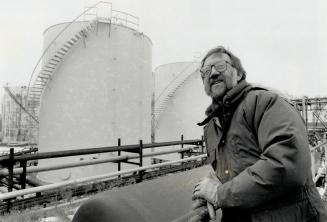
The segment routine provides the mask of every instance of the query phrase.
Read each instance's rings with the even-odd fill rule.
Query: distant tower
[[[27,87],[24,86],[20,87],[9,87],[4,87],[4,92],[2,100],[1,108],[2,112],[2,124],[1,128],[2,134],[2,142],[7,143],[15,143],[24,141],[28,141],[27,132],[27,128],[28,126],[26,120],[26,114],[23,109],[23,107],[26,107],[26,95]]]

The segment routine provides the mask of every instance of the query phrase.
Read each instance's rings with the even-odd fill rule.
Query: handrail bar
[[[112,12],[117,12],[122,14],[127,15],[136,19],[139,20],[139,17],[136,16],[122,11],[116,10],[112,10]]]
[[[133,144],[135,145],[113,146],[93,148],[82,149],[72,150],[59,151],[39,153],[33,154],[26,154],[18,156],[14,156],[14,161],[19,161],[26,160],[24,161],[43,159],[47,159],[61,157],[65,157],[82,155],[102,153],[109,152],[123,151],[127,151],[137,149],[141,146],[138,144]],[[149,148],[169,146],[185,144],[186,145],[196,145],[203,142],[201,141],[203,140],[183,140],[181,141],[173,141],[169,142],[153,143],[143,144],[143,148],[145,149]],[[3,156],[5,157],[0,157],[0,163],[9,160],[10,156]]]
[[[134,25],[138,25],[138,23],[136,23],[130,20],[128,20],[121,18],[115,17],[111,17],[115,20],[117,20],[124,21],[130,23]]]
[[[0,200],[6,200],[24,195],[37,193],[40,192],[56,189],[78,184],[103,180],[107,179],[121,175],[133,173],[155,168],[162,167],[174,164],[179,163],[201,159],[206,157],[206,154],[202,154],[204,155],[199,155],[194,157],[186,158],[180,160],[172,161],[145,166],[132,169],[124,170],[112,173],[103,174],[89,177],[72,180],[61,182],[43,185],[41,186],[14,191],[2,194],[0,194]]]
[[[6,143],[8,144],[2,144],[8,147],[16,147],[31,146],[36,146],[37,144],[38,143],[26,142],[24,143],[16,144],[12,144],[8,143],[10,144]]]
[[[310,148],[311,153],[312,152],[317,149],[321,147],[322,146],[327,144],[327,140],[325,141],[320,144],[319,144],[316,146],[312,148]]]
[[[14,153],[15,156],[21,155],[23,154],[37,152],[38,150],[39,149],[35,147],[33,148],[23,148],[22,150],[15,152]],[[10,155],[10,149],[8,150],[0,151],[0,157]],[[11,148],[13,148],[12,146]]]
[[[94,165],[98,164],[111,162],[114,163],[123,161],[127,161],[131,159],[138,159],[140,155],[134,154],[128,154],[130,155],[125,155],[114,157],[104,158],[96,160],[92,160],[80,162],[73,162],[56,165],[48,166],[31,166],[26,168],[26,173],[31,173],[47,171],[62,169],[71,168],[90,165]],[[187,148],[181,148],[170,150],[153,152],[145,154],[143,154],[143,157],[148,157],[161,155],[166,154],[184,152],[194,149],[194,147],[189,147]],[[14,168],[13,170],[13,174],[15,175],[23,173],[23,169],[24,168],[20,167],[18,168]],[[8,170],[7,169],[4,169],[0,170],[0,177],[3,176],[8,176],[9,174]]]

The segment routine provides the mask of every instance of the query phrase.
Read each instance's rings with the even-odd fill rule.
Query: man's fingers
[[[193,194],[192,199],[193,200],[199,199],[203,199],[199,192],[197,191],[196,190]]]
[[[192,208],[194,210],[200,207],[205,206],[206,206],[206,203],[207,201],[203,199],[196,199],[193,201]]]
[[[198,188],[200,185],[200,183],[199,183],[194,186],[194,190]]]
[[[205,192],[204,194],[203,190],[196,190],[193,192],[192,199],[192,200],[199,199],[206,199]]]
[[[198,208],[193,211],[188,220],[188,222],[198,222],[203,220],[208,217],[208,211],[206,206],[205,206]]]
[[[201,190],[201,184],[198,184],[194,187],[193,194]]]
[[[201,216],[197,215],[195,215],[193,216],[189,218],[188,218],[187,222],[197,222],[201,221]]]
[[[196,192],[200,191],[200,188],[195,188],[193,192],[193,194]]]
[[[216,213],[214,208],[212,204],[208,202],[206,202],[207,204],[208,213],[210,218],[210,220],[215,220],[216,218]]]

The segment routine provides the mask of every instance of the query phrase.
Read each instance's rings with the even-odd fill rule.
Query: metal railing
[[[130,27],[137,30],[139,29],[139,19],[138,17],[128,13],[117,10],[112,10],[112,14],[111,19],[112,23],[120,25],[124,25],[125,26]]]
[[[60,188],[72,185],[83,183],[96,181],[115,177],[127,174],[129,174],[137,172],[141,173],[146,170],[151,169],[162,167],[174,164],[201,159],[206,157],[206,154],[196,156],[187,158],[179,160],[155,164],[132,169],[125,170],[112,173],[104,174],[85,178],[67,181],[35,187],[22,190],[15,191],[3,194],[0,195],[0,200],[7,200],[21,196],[29,194],[32,194],[41,192]]]
[[[36,153],[38,150],[38,148],[34,146],[30,145],[32,146],[28,147],[26,146],[22,148],[17,151],[13,152],[16,154],[14,155],[20,155],[28,153]],[[0,157],[2,156],[6,156],[7,154],[7,157],[10,153],[10,149],[6,150],[4,150],[0,151]],[[9,148],[13,148],[15,146],[12,146]],[[17,146],[15,147],[19,147],[21,146]]]
[[[29,80],[27,92],[27,97],[29,94],[29,90],[33,77],[43,58],[50,48],[50,47],[54,45],[56,40],[73,24],[81,17],[91,10],[97,7],[98,5],[103,4],[110,4],[111,6],[111,3],[109,2],[100,1],[92,6],[88,7],[80,14],[65,26],[54,38],[48,45],[43,52],[37,62],[32,72]]]
[[[48,51],[50,48],[50,47],[54,45],[56,40],[73,24],[81,17],[89,11],[95,7],[100,4],[110,4],[112,3],[104,2],[101,1],[97,3],[90,7],[88,7],[80,14],[65,26],[54,38],[48,45],[43,52],[37,62],[33,69],[32,73],[31,73],[28,85],[27,94],[27,98],[29,94],[29,89],[31,85],[33,77],[36,72],[36,71],[45,55]]]
[[[121,163],[125,163],[137,165],[142,168],[143,164],[143,158],[153,156],[172,153],[180,153],[183,160],[184,156],[184,153],[192,152],[193,147],[184,147],[184,145],[193,145],[201,148],[201,150],[196,154],[203,153],[203,140],[184,140],[182,134],[181,141],[175,141],[156,143],[147,143],[145,145],[141,139],[138,144],[120,146],[122,140],[118,139],[118,146],[113,146],[92,148],[73,150],[60,151],[31,154],[27,154],[15,155],[13,148],[10,149],[10,155],[0,157],[0,164],[6,168],[1,170],[0,171],[0,177],[8,177],[8,192],[12,191],[14,187],[14,175],[19,175],[19,182],[21,190],[26,188],[26,179],[27,173],[31,173],[54,170],[76,167],[97,164],[109,162],[118,163],[118,173],[121,169]],[[72,163],[67,163],[50,166],[28,166],[26,162],[44,159],[78,156],[103,153],[108,153],[111,152],[118,152],[118,156],[116,157]],[[146,154],[142,153],[144,149],[160,147],[165,147],[174,146],[179,144],[181,147],[177,149],[152,152]],[[132,162],[131,159],[138,159],[140,162]],[[129,153],[129,155],[121,155],[121,152]],[[142,171],[139,176],[142,181]],[[19,167],[14,167],[18,165],[19,163]]]
[[[130,152],[135,152],[141,149],[146,149],[150,148],[163,147],[177,145],[200,145],[202,142],[202,140],[189,140],[175,141],[155,143],[141,144],[142,139],[139,144],[128,145],[118,146],[114,146],[102,147],[82,149],[72,150],[59,151],[39,153],[35,154],[27,154],[19,156],[14,156],[14,161],[24,161],[44,159],[63,157],[67,157],[83,155],[92,154],[111,152],[123,151]],[[0,157],[0,163],[10,160],[10,156]]]
[[[104,158],[96,160],[84,161],[83,162],[67,163],[58,165],[50,166],[37,167],[33,166],[29,167],[26,169],[26,173],[31,173],[47,171],[55,170],[60,169],[70,168],[98,164],[111,162],[115,163],[126,162],[129,160],[134,159],[138,159],[140,155],[134,154],[136,155],[125,155],[116,157]],[[177,149],[169,150],[165,151],[153,152],[147,154],[143,154],[142,158],[143,157],[149,157],[166,154],[175,153],[181,153],[190,151],[194,148],[192,147],[188,147],[190,148],[183,148],[176,150]],[[21,167],[17,168],[13,168],[13,175],[19,175],[23,173],[24,169]],[[4,169],[0,170],[0,177],[4,176],[8,176],[9,174],[8,170]]]

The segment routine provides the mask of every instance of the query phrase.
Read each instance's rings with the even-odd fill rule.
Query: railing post
[[[139,149],[140,164],[140,167],[144,166],[143,165],[143,140],[140,140],[139,143],[140,144]]]
[[[305,127],[307,131],[308,124],[307,126],[308,123],[307,114],[307,107],[306,98],[305,95],[302,99],[302,116],[305,122]]]
[[[322,148],[324,148],[325,160],[325,165],[327,162],[327,145],[323,145],[325,146]],[[324,188],[326,192],[327,189],[327,181],[326,183],[327,175],[327,170],[325,167],[325,173],[324,171],[325,175],[325,185]]]
[[[315,167],[315,150],[312,150],[311,153],[311,165],[312,177],[314,180],[315,176],[315,170],[316,172]]]
[[[7,206],[6,204],[6,209],[7,213],[10,213],[10,210],[12,206],[12,202],[10,201],[13,199],[8,199],[7,201],[6,199]]]
[[[181,142],[181,147],[182,149],[184,144],[183,143],[184,138],[183,140],[183,133],[181,136],[181,140],[182,144]],[[181,159],[184,159],[184,153],[182,150],[181,155]]]
[[[21,189],[25,189],[26,187],[26,172],[27,162],[26,160],[22,160],[20,163],[20,167],[24,168],[23,169],[22,175],[21,173],[20,175],[20,179]]]
[[[8,182],[8,192],[11,192],[13,189],[13,176],[14,160],[14,148],[10,148],[10,151],[8,165],[8,169],[9,173],[8,178],[9,179]]]
[[[204,137],[202,134],[201,139],[201,152],[203,155],[204,151]]]
[[[143,165],[143,142],[141,139],[139,142],[139,156],[140,160],[138,161],[140,161],[139,166],[142,167]],[[139,181],[140,183],[143,179],[143,171],[139,171]]]
[[[119,161],[118,164],[118,171],[121,171],[121,161]],[[118,138],[118,148],[120,148],[121,144],[121,138]],[[121,156],[121,152],[119,149],[118,154],[118,156]],[[120,178],[121,176],[122,175],[117,176]]]

